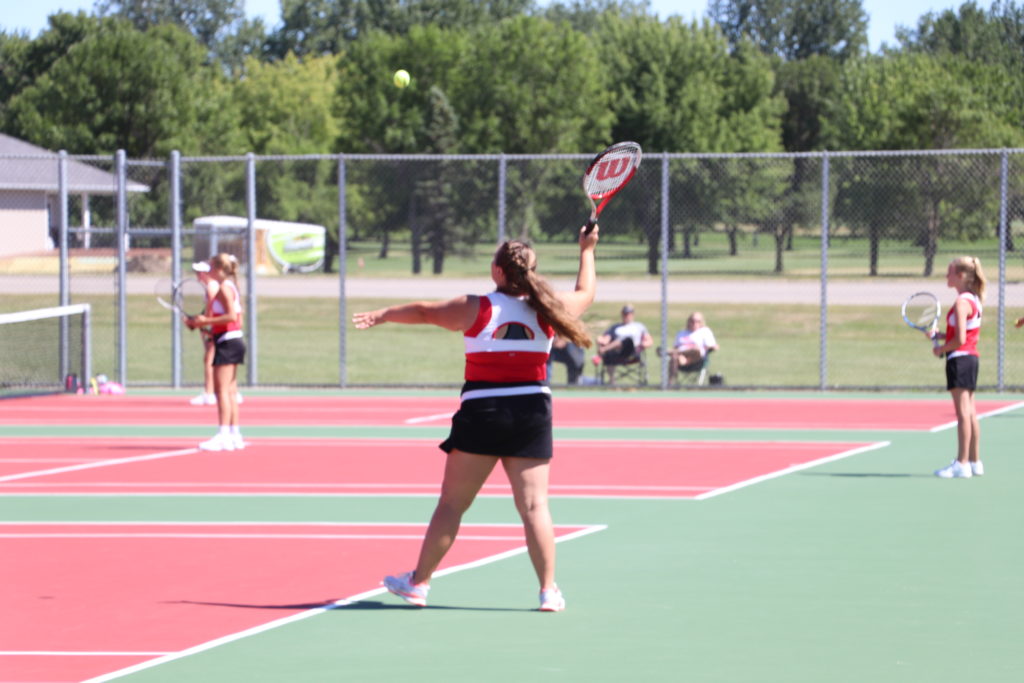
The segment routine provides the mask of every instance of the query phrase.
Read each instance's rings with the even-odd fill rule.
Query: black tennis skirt
[[[215,345],[215,352],[212,365],[216,366],[221,365],[236,365],[244,363],[247,348],[244,339],[240,338],[237,338],[224,341],[217,341]]]
[[[515,396],[505,396],[478,398],[464,400],[452,419],[451,434],[439,447],[449,453],[454,450],[480,455],[521,457],[541,459],[551,459],[553,452],[552,417],[551,396],[547,392]]]
[[[947,389],[961,388],[971,390],[976,390],[979,371],[979,357],[971,355],[966,355],[947,359],[946,366]]]

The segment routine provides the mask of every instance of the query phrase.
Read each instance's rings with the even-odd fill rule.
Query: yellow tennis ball
[[[399,88],[404,88],[410,84],[410,75],[405,69],[401,69],[394,72],[393,79],[394,85]]]

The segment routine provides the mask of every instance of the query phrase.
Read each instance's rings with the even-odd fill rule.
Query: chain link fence
[[[485,291],[493,246],[506,238],[528,239],[539,249],[542,272],[560,286],[571,286],[578,259],[575,234],[590,210],[578,182],[589,155],[381,155],[189,157],[150,160],[40,153],[0,155],[0,223],[6,232],[0,252],[0,312],[76,303],[92,305],[93,368],[129,386],[194,386],[202,381],[199,340],[153,301],[158,278],[189,276],[191,263],[223,250],[239,257],[250,357],[239,380],[251,386],[451,385],[460,371],[462,349],[427,330],[399,331],[404,360],[382,361],[374,336],[349,334],[352,305],[376,305],[388,299],[441,298]],[[1017,249],[1024,235],[1024,150],[959,150],[955,151],[716,155],[648,154],[632,183],[602,213],[598,302],[587,320],[596,334],[612,322],[621,303],[632,302],[660,347],[669,347],[690,312],[702,309],[722,348],[711,364],[729,388],[933,388],[942,386],[942,371],[913,332],[900,326],[899,302],[921,288],[953,301],[944,279],[949,260],[964,253],[980,257],[989,278],[980,381],[985,389],[1024,389],[1021,337],[1012,324],[1024,310],[1024,264]],[[323,250],[307,269],[288,263],[276,241],[281,225],[321,230]],[[651,385],[668,388],[667,360],[650,350]],[[435,341],[452,349],[435,358],[415,349]]]

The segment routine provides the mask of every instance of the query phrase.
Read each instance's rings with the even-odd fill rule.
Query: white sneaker
[[[556,612],[563,611],[566,606],[564,597],[556,585],[552,589],[540,591],[540,604],[539,611],[546,612]]]
[[[236,395],[236,403],[240,405],[244,403],[244,401],[243,396],[239,393],[237,394]]]
[[[951,464],[941,469],[935,471],[935,475],[941,478],[968,478],[972,477],[972,468],[962,464],[958,461],[954,460]]]
[[[236,450],[236,445],[230,434],[228,435],[219,433],[212,438],[199,444],[199,449],[206,451],[231,451]]]
[[[970,461],[970,468],[973,476],[984,476],[984,467],[982,461]]]
[[[209,405],[216,405],[216,398],[215,394],[209,394],[204,392],[195,397],[188,402],[192,405],[198,406]]]
[[[409,571],[395,576],[386,576],[382,582],[388,591],[404,600],[410,604],[421,607],[425,607],[427,603],[427,596],[430,588],[429,584],[412,584],[413,571]]]
[[[242,438],[241,434],[232,434],[230,438],[235,450],[242,450],[248,445]]]

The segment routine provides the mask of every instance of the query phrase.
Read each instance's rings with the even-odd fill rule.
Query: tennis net
[[[73,305],[0,314],[0,396],[51,393],[76,390],[87,386],[91,375],[90,358],[90,306],[86,304]]]

